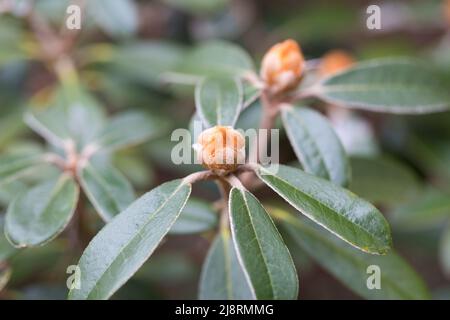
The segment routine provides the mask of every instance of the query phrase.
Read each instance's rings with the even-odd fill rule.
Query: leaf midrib
[[[272,290],[272,294],[276,300],[277,296],[274,290],[273,279],[268,267],[267,261],[264,254],[262,253],[263,251],[261,245],[259,241],[258,235],[255,228],[252,215],[251,216],[246,196],[244,191],[240,190],[238,190],[241,195],[243,198],[246,210],[248,214],[252,228],[254,235],[255,233],[255,238],[257,241],[258,248],[260,252],[260,254],[264,262],[264,266],[267,272]],[[255,294],[256,296],[256,291]]]
[[[121,209],[118,204],[114,198],[110,193],[110,188],[109,190],[108,185],[101,175],[97,173],[92,164],[88,164],[84,169],[89,173],[97,180],[99,184],[106,192],[105,192],[112,204],[113,204],[114,208],[116,214],[120,212]],[[101,207],[100,203],[98,207]],[[94,195],[93,198],[95,199]]]

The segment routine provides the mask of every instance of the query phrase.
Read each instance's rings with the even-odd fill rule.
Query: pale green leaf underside
[[[44,138],[50,143],[63,149],[68,139],[73,140],[80,149],[90,142],[99,132],[104,125],[105,117],[103,110],[94,97],[88,92],[80,87],[76,86],[70,89],[62,87],[56,88],[48,105],[43,105],[31,106],[33,110],[25,114],[25,121],[29,127]]]
[[[210,248],[202,268],[199,290],[199,299],[206,300],[246,300],[253,299],[253,294],[238,260],[234,247],[229,234],[225,232],[221,232],[216,237]]]
[[[320,178],[306,173],[301,170],[279,165],[265,168],[260,166],[257,172],[259,178],[299,211],[309,218],[344,240],[361,250],[376,254],[385,254],[390,248],[392,242],[388,223],[380,212],[372,205],[349,191]]]
[[[218,214],[214,211],[212,207],[209,203],[196,199],[190,198],[187,203],[176,222],[170,230],[170,234],[191,234],[198,233],[213,229],[217,226],[218,222]]]
[[[243,89],[240,81],[231,77],[213,77],[209,78],[206,78],[197,85],[195,96],[197,113],[203,121],[206,126],[210,127],[218,125],[227,126],[234,126],[242,107],[243,101]]]
[[[185,73],[201,75],[229,75],[234,76],[239,75],[254,69],[254,65],[250,56],[241,48],[231,43],[224,41],[211,41],[203,43],[194,49],[187,55],[179,69],[180,72]]]
[[[282,118],[287,135],[296,155],[306,172],[313,174],[331,181],[341,186],[345,186],[349,183],[350,175],[350,166],[344,149],[339,139],[325,117],[313,110],[301,107],[286,108],[282,110]]]
[[[317,88],[316,95],[320,98],[328,102],[344,106],[365,109],[373,111],[395,113],[420,113],[435,112],[445,110],[450,106],[450,94],[440,81],[438,75],[421,62],[407,59],[381,59],[360,63],[349,69],[324,80]]]
[[[99,0],[90,0],[88,3],[88,11],[92,16],[92,17],[102,30],[111,36],[118,37],[123,37],[132,35],[138,29],[138,12],[133,0],[117,0],[113,1]]]
[[[390,252],[386,255],[371,255],[357,250],[345,242],[325,232],[312,223],[303,219],[291,217],[288,222],[282,225],[295,242],[322,266],[356,293],[367,299],[425,299],[429,298],[429,294],[424,282],[405,260],[393,251]],[[367,268],[372,265],[379,266],[381,273],[381,289],[368,289],[367,284],[368,279],[374,272],[367,273]]]
[[[298,294],[298,280],[296,270],[289,252],[282,238],[270,217],[260,203],[251,193],[233,187],[230,193],[230,201],[229,208],[233,240],[237,250],[238,255],[247,275],[257,299],[296,299]]]
[[[63,174],[57,179],[53,179],[38,185],[20,194],[10,205],[6,214],[5,227],[5,232],[9,240],[17,247],[26,247],[39,245],[49,241],[62,232],[69,222],[75,210],[79,193],[79,189],[74,179],[67,174]]]
[[[179,216],[191,192],[191,184],[185,184],[182,180],[175,180],[163,184],[142,196],[105,226],[94,238],[85,250],[78,264],[81,270],[80,289],[74,289],[69,292],[69,299],[107,299],[116,291],[134,274],[153,252]]]
[[[134,111],[121,113],[110,120],[95,139],[95,143],[101,150],[113,151],[142,143],[158,134],[163,129],[166,127],[166,121],[157,116],[146,113]]]
[[[123,75],[136,79],[144,83],[149,84],[161,85],[161,77],[164,72],[172,71],[185,55],[184,48],[173,43],[161,41],[139,41],[125,44],[121,46],[117,47],[110,62],[112,69]]]
[[[0,185],[3,185],[13,181],[30,172],[37,168],[46,163],[45,160],[45,155],[41,154],[29,155],[13,154],[15,155],[8,155],[0,157]]]
[[[128,180],[116,169],[110,165],[105,164],[95,165],[88,162],[78,171],[78,176],[83,189],[83,190],[101,217],[108,222],[116,215],[127,208],[132,203],[135,198],[134,192],[132,187]]]

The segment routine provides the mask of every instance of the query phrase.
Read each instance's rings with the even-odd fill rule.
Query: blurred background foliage
[[[376,1],[382,7],[382,30],[369,31],[365,26],[366,8],[374,1],[216,0],[161,0],[157,1],[93,0],[84,1],[81,33],[65,30],[66,9],[69,4],[80,2],[63,0],[36,0],[33,9],[45,23],[67,39],[80,84],[97,99],[109,114],[127,110],[140,110],[163,118],[167,123],[149,143],[117,153],[113,162],[128,178],[140,194],[160,183],[198,169],[187,165],[176,166],[169,161],[171,149],[170,133],[176,128],[187,128],[195,107],[191,86],[168,84],[171,75],[165,70],[195,70],[195,49],[200,42],[211,39],[222,39],[235,42],[250,52],[256,63],[273,43],[289,37],[298,40],[307,59],[319,58],[331,49],[345,49],[359,60],[389,56],[409,56],[419,58],[437,66],[450,83],[450,11],[442,1]],[[334,124],[351,156],[353,178],[349,189],[378,205],[391,223],[395,247],[425,280],[434,298],[450,299],[450,112],[421,116],[401,116],[353,111],[350,115],[337,119]],[[58,86],[60,75],[42,55],[51,42],[42,42],[42,31],[37,30],[28,13],[31,0],[0,1],[0,153],[31,152],[42,147],[42,142],[23,124],[23,112],[28,109],[44,108]],[[154,256],[114,297],[119,298],[196,298],[201,265],[212,237],[207,232],[199,235],[174,235],[168,238]],[[1,234],[0,240],[0,297],[6,299],[66,299],[66,267],[78,260],[80,252],[67,249],[67,238],[61,237],[46,246],[18,251],[10,248]],[[292,244],[291,249],[302,278],[300,298],[307,299],[360,298],[313,261],[299,248]],[[52,172],[41,171],[37,174],[0,187],[0,213],[4,213],[10,200],[20,190]],[[256,102],[241,115],[238,127],[244,128],[255,127],[258,122],[259,107]],[[214,201],[220,195],[210,183],[201,183],[194,191],[195,196]],[[283,136],[282,162],[292,162],[296,157]],[[263,190],[258,197],[270,206],[279,206],[276,196]],[[94,234],[103,224],[95,215],[89,214],[89,225]],[[214,57],[210,57],[202,63],[214,63]]]

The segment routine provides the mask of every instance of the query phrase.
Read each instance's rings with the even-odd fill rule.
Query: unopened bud
[[[447,24],[450,25],[450,0],[444,0],[443,2],[442,9],[444,18]]]
[[[355,62],[354,58],[349,54],[343,50],[333,50],[323,56],[319,68],[319,72],[322,77],[328,76],[344,70],[352,66]]]
[[[199,162],[208,169],[221,173],[227,173],[236,170],[239,165],[245,163],[245,139],[239,131],[235,130],[231,127],[225,126],[216,126],[206,130],[199,135],[197,143],[192,146],[196,151]]]
[[[299,46],[296,41],[290,39],[273,46],[265,55],[262,61],[260,74],[262,79],[273,94],[294,89],[300,82],[304,67],[304,58]]]

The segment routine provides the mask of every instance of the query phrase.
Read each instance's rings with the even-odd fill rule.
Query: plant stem
[[[195,172],[187,176],[183,179],[183,183],[192,184],[199,181],[215,179],[218,177],[217,174],[209,170],[207,170],[203,171]]]
[[[262,91],[260,98],[262,106],[262,113],[260,121],[259,129],[263,129],[268,131],[266,134],[261,136],[258,133],[258,140],[255,148],[253,148],[251,153],[249,157],[249,162],[255,164],[259,163],[260,159],[260,155],[267,152],[267,145],[269,142],[269,136],[270,130],[274,128],[275,126],[276,119],[279,113],[278,102],[270,98],[266,90]],[[255,179],[255,174],[252,172],[245,172],[240,175],[240,179],[244,186],[245,186],[249,189],[252,183]]]
[[[227,181],[223,178],[217,178],[216,182],[219,188],[221,195],[222,203],[223,203],[220,215],[220,230],[228,230],[229,226],[228,207],[229,198],[229,194],[231,189],[231,186],[228,181]]]

